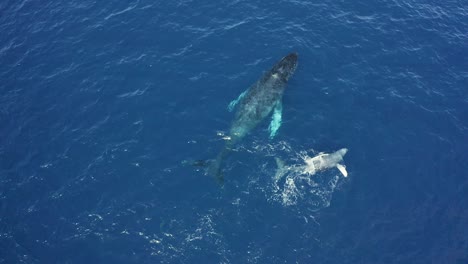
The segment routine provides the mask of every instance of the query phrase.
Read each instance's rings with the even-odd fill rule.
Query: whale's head
[[[348,151],[348,149],[347,148],[343,148],[335,152],[336,153],[340,155],[342,158]]]
[[[297,53],[290,53],[279,61],[273,68],[271,71],[272,76],[273,75],[275,74],[279,77],[286,82],[294,73],[297,67],[298,57]]]

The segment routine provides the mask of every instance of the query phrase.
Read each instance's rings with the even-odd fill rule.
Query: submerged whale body
[[[208,174],[214,176],[221,185],[224,180],[222,173],[222,164],[225,158],[234,145],[247,135],[251,131],[263,120],[272,113],[272,119],[269,128],[271,139],[275,136],[281,124],[282,112],[282,98],[287,82],[296,70],[298,57],[296,53],[290,53],[278,62],[256,82],[236,99],[229,104],[228,109],[231,111],[236,108],[235,117],[231,125],[228,137],[229,139],[222,150],[217,157],[212,163],[208,170]]]

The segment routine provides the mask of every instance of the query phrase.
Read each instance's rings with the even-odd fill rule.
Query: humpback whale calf
[[[269,126],[270,138],[275,136],[281,124],[282,112],[282,98],[287,82],[293,74],[297,66],[298,55],[295,53],[290,53],[278,62],[256,82],[236,99],[229,104],[228,109],[230,112],[236,107],[235,117],[231,125],[225,146],[208,168],[208,173],[215,177],[220,184],[223,184],[224,178],[222,172],[222,164],[227,155],[232,148],[237,143],[259,124],[259,123],[273,112],[271,122]]]
[[[292,171],[293,172],[306,174],[310,175],[314,175],[318,171],[336,167],[346,178],[348,174],[346,170],[346,166],[342,163],[344,155],[345,155],[349,149],[343,148],[335,152],[329,154],[325,153],[320,153],[314,157],[307,157],[307,156],[303,158],[305,165],[286,166],[283,161],[278,158],[275,158],[278,168],[278,169],[275,175],[275,179],[278,180],[282,177],[287,173]]]

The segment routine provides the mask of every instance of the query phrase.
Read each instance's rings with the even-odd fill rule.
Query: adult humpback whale
[[[282,112],[282,96],[287,82],[294,72],[297,66],[297,61],[298,57],[296,53],[290,53],[278,62],[256,82],[236,99],[229,104],[228,108],[231,112],[237,106],[234,120],[231,125],[228,140],[222,150],[211,164],[207,172],[213,176],[222,184],[224,180],[221,166],[226,156],[235,144],[243,138],[273,111],[272,120],[269,127],[271,139],[275,136],[281,124]]]

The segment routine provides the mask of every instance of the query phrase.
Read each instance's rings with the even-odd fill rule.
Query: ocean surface
[[[0,1],[0,263],[413,263],[468,263],[468,6],[467,0],[295,1],[190,1],[114,1],[61,1]],[[237,145],[223,165],[225,182],[222,187],[206,173],[206,165],[223,149],[234,113],[227,111],[227,106],[289,52],[298,52],[300,62],[283,95],[283,123],[274,140],[268,137],[268,119],[263,122]],[[277,181],[275,157],[291,165],[303,165],[303,158],[342,148],[350,149],[344,159],[349,175],[345,178],[334,168],[311,175],[295,173]]]

